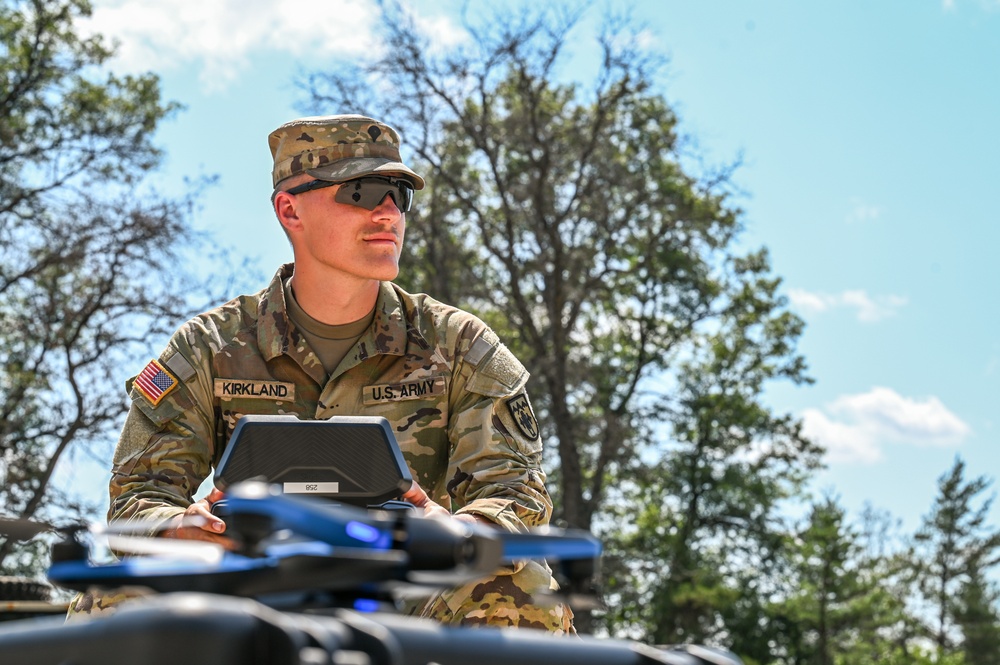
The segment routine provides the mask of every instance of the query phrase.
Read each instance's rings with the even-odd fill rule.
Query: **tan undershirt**
[[[319,359],[328,376],[332,373],[362,335],[371,325],[374,319],[375,309],[374,305],[368,314],[356,321],[340,325],[331,325],[320,322],[308,315],[297,302],[290,284],[286,283],[284,288],[288,316],[305,337],[307,342]]]

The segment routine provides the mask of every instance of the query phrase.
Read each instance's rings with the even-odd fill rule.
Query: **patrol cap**
[[[300,118],[281,125],[269,135],[268,140],[273,160],[272,183],[275,188],[280,181],[304,172],[319,180],[341,182],[367,175],[380,175],[400,177],[411,181],[415,189],[423,189],[424,180],[401,162],[399,150],[400,137],[397,131],[382,122],[360,115],[330,115]]]

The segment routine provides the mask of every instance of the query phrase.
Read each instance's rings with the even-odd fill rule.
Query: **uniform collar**
[[[310,374],[326,375],[323,368],[302,337],[295,329],[288,316],[283,285],[293,274],[294,264],[289,263],[280,267],[269,285],[264,291],[258,309],[258,344],[265,361],[283,354],[291,356]],[[402,300],[390,282],[380,282],[372,327],[361,336],[356,346],[356,351],[345,358],[334,373],[340,373],[370,357],[383,354],[400,356],[405,354],[407,341],[407,326]]]
[[[284,286],[294,271],[294,263],[289,263],[281,266],[263,293],[258,306],[257,332],[258,346],[264,359],[271,360],[280,355],[290,355],[311,375],[318,375],[320,384],[325,373],[317,357],[309,350],[304,338],[295,328],[288,315]]]
[[[372,326],[361,336],[356,344],[354,353],[349,353],[334,372],[338,374],[375,355],[394,355],[401,356],[405,354],[407,339],[407,328],[401,299],[390,282],[381,282],[375,309],[375,315]]]
[[[289,336],[291,322],[287,316],[283,285],[284,281],[291,275],[293,264],[285,264],[280,267],[268,286],[263,292],[258,304],[257,328],[258,346],[265,360],[270,360],[286,352],[290,345]]]

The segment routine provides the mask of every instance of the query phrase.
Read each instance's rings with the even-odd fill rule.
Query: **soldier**
[[[428,514],[518,531],[548,523],[552,505],[544,484],[538,428],[525,389],[528,373],[492,331],[477,317],[421,294],[409,294],[394,284],[404,237],[405,215],[425,181],[400,161],[398,132],[381,122],[355,114],[297,119],[270,133],[274,212],[293,248],[294,264],[282,265],[268,287],[254,295],[241,296],[182,325],[159,356],[127,383],[132,404],[114,456],[109,520],[141,521],[165,537],[207,540],[229,546],[224,523],[209,512],[220,491],[193,503],[193,494],[220,459],[239,417],[248,414],[294,414],[303,419],[325,419],[335,415],[382,415],[391,423],[416,484],[404,497]],[[526,562],[498,572],[494,578],[442,593],[415,610],[421,615],[454,624],[532,627],[573,634],[572,613],[565,605],[530,605],[533,593],[555,588],[550,572],[542,563]],[[89,594],[75,601],[77,612],[97,611],[112,602]],[[234,395],[225,385],[233,380],[252,387]]]

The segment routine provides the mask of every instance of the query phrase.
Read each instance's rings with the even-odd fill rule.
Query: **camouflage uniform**
[[[410,295],[392,283],[381,282],[373,324],[328,378],[320,362],[287,315],[283,286],[293,270],[291,264],[281,267],[268,288],[253,296],[243,296],[189,321],[176,332],[157,362],[171,385],[151,399],[133,377],[128,383],[132,405],[114,457],[109,519],[160,523],[182,512],[221,456],[239,418],[247,414],[293,414],[303,419],[323,419],[336,415],[384,416],[390,423],[412,474],[432,500],[456,513],[480,515],[512,532],[548,523],[551,507],[541,467],[541,442],[524,387],[529,374],[481,319],[422,295]],[[533,606],[532,594],[555,587],[545,564],[528,562],[500,572],[497,577],[443,593],[418,609],[421,615],[452,623],[526,626],[572,633],[572,611],[560,605]]]

